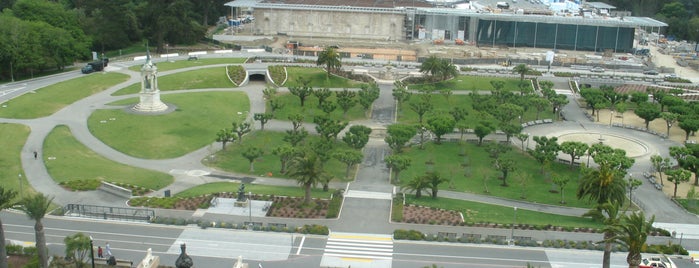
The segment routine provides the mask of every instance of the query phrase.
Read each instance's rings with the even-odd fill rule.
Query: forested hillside
[[[230,9],[222,5],[230,0],[36,0],[0,0],[0,76],[0,80],[9,80],[11,76],[18,77],[51,69],[60,69],[78,60],[87,60],[90,56],[90,51],[100,52],[123,48],[133,44],[148,41],[154,50],[162,51],[165,44],[191,44],[201,40],[207,27],[215,23],[219,17],[229,14]]]
[[[668,23],[669,27],[663,32],[666,36],[672,36],[677,39],[686,40],[693,42],[699,41],[699,1],[695,0],[604,0],[602,1],[615,6],[619,10],[627,10],[632,11],[633,16],[651,17],[659,20]]]

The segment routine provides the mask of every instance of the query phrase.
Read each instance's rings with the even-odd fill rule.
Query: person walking
[[[37,151],[33,151],[34,159],[38,159],[38,152]]]
[[[102,250],[101,246],[98,246],[98,258],[104,258],[103,253],[103,248]]]
[[[112,256],[111,248],[109,242],[107,242],[106,245],[105,250],[106,254],[108,257]]]

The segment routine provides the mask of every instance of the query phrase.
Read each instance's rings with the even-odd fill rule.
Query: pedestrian
[[[33,151],[34,158],[37,159],[38,159],[38,152],[37,151]]]
[[[109,243],[107,241],[106,245],[105,250],[107,256],[110,257],[112,256],[111,248]]]
[[[99,247],[98,245],[98,258],[104,258],[103,255],[103,250],[100,245]]]

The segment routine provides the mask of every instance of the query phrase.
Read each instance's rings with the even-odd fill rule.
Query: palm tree
[[[641,251],[645,244],[655,218],[654,214],[647,222],[643,211],[637,213],[633,213],[629,215],[622,215],[620,224],[617,224],[618,234],[610,239],[620,243],[626,245],[628,249],[627,262],[629,264],[629,268],[639,267],[642,259],[641,256]]]
[[[290,177],[296,179],[298,184],[302,186],[305,192],[304,204],[309,204],[311,200],[311,188],[318,184],[321,180],[324,173],[321,161],[315,153],[309,151],[305,151],[292,159],[289,165],[289,169],[288,173]]]
[[[17,193],[15,191],[3,188],[4,187],[0,186],[0,211],[4,210],[11,207],[13,205],[12,200],[16,197]],[[1,219],[0,217],[0,268],[8,268],[7,258],[7,254],[5,246],[5,240],[4,231]]]
[[[415,192],[415,198],[420,198],[422,197],[422,193],[423,191],[431,186],[430,177],[428,175],[424,175],[420,176],[416,176],[405,185],[401,187],[411,192]]]
[[[582,216],[586,217],[590,217],[597,220],[601,221],[606,225],[603,229],[604,240],[603,240],[605,244],[603,258],[603,268],[610,268],[610,259],[613,239],[618,233],[617,225],[618,225],[620,221],[619,212],[619,205],[608,202],[603,204],[599,204],[594,208],[589,211]]]
[[[318,57],[316,64],[319,65],[326,65],[327,74],[329,77],[329,74],[335,72],[340,69],[341,65],[340,55],[334,47],[326,47],[323,51],[319,52]]]
[[[599,205],[609,202],[622,206],[625,200],[626,184],[619,170],[612,168],[610,164],[601,164],[598,169],[586,168],[583,171],[583,177],[581,178],[577,192],[578,199],[586,199]]]
[[[35,220],[35,224],[34,228],[35,232],[35,239],[39,260],[40,267],[47,268],[48,264],[46,240],[44,231],[44,227],[41,221],[47,213],[53,199],[53,197],[49,197],[41,193],[23,198],[21,202],[21,210],[25,212],[30,219]]]
[[[423,62],[420,67],[419,71],[425,74],[430,76],[431,79],[435,79],[433,78],[438,75],[441,71],[440,69],[443,67],[440,59],[434,55],[432,55]]]
[[[523,81],[524,77],[524,75],[530,71],[531,69],[525,64],[519,64],[513,68],[513,72],[514,72],[520,75],[520,81]]]

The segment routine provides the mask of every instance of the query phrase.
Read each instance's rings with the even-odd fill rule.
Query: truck
[[[104,58],[101,60],[87,63],[87,65],[82,68],[81,71],[83,74],[87,74],[98,71],[103,71],[104,67],[108,66],[109,59],[108,58]]]

